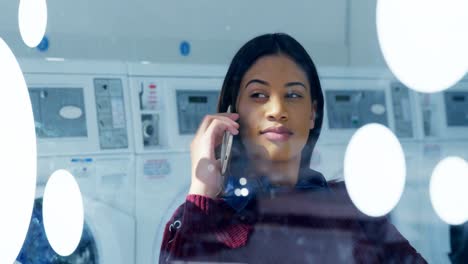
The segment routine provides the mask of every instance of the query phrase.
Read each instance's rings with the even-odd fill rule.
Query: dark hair
[[[300,168],[309,167],[312,152],[319,137],[322,125],[324,102],[321,86],[316,68],[311,58],[301,44],[289,35],[282,33],[275,33],[262,35],[254,38],[241,47],[234,57],[230,65],[223,83],[217,107],[217,112],[226,112],[229,105],[231,105],[233,112],[238,112],[235,108],[240,88],[241,81],[245,74],[259,58],[270,55],[286,55],[296,63],[305,73],[308,79],[310,86],[310,93],[312,101],[316,101],[317,106],[316,113],[316,117],[314,129],[310,130],[309,136],[307,142],[302,151]]]

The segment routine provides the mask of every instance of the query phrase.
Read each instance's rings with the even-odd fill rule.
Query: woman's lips
[[[261,131],[261,134],[265,136],[268,140],[275,141],[280,141],[280,142],[288,140],[292,134],[292,132],[290,130],[283,126],[278,126],[280,127],[270,127]]]
[[[262,133],[262,135],[266,137],[268,140],[275,141],[283,142],[288,140],[290,138],[291,134],[289,133],[282,133],[270,132]]]

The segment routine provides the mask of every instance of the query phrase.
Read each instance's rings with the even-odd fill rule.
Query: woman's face
[[[301,152],[307,141],[309,130],[314,127],[315,111],[316,106],[312,104],[310,94],[310,86],[305,73],[295,62],[285,55],[270,55],[258,59],[252,67],[247,71],[242,80],[236,107],[239,114],[240,134],[248,155],[252,159],[259,159],[263,161],[287,161],[293,159],[300,158]]]

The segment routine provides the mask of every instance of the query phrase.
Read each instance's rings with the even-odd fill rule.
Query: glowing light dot
[[[249,195],[249,192],[247,188],[242,188],[241,191],[241,195],[245,197]]]
[[[214,165],[210,164],[209,163],[208,167],[207,167],[209,172],[213,172],[215,169]]]
[[[237,188],[234,190],[234,194],[237,196],[241,196],[242,195],[241,190],[242,189]]]
[[[47,25],[47,5],[46,0],[20,0],[19,2],[18,19],[21,36],[25,44],[30,47],[33,48],[39,45],[45,34]]]
[[[243,177],[239,179],[239,183],[243,186],[247,184],[247,179]]]
[[[376,23],[379,42],[384,57],[390,69],[404,84],[413,89],[422,92],[437,92],[448,88],[456,83],[464,76],[468,69],[468,36],[465,32],[468,25],[468,17],[466,13],[468,9],[468,0],[453,0],[449,1],[443,0],[378,0],[376,14]]]
[[[438,163],[438,164],[433,171],[430,183],[430,198],[434,209],[441,219],[447,223],[453,225],[461,224],[468,220],[468,192],[466,191],[468,184],[468,163],[460,157],[447,157]]]
[[[376,217],[385,215],[391,211],[398,202],[404,189],[406,174],[406,170],[404,154],[400,144],[396,137],[389,129],[382,125],[378,124],[370,124],[362,127],[354,134],[346,149],[344,163],[344,174],[346,187],[353,203],[365,214]]]
[[[26,83],[21,70],[15,57],[6,43],[0,37],[0,87],[2,87],[2,96],[0,96],[0,118],[2,125],[0,132],[0,156],[2,173],[3,177],[0,178],[0,211],[2,215],[0,219],[0,263],[13,263],[21,249],[27,234],[34,204],[36,181],[36,146],[35,129],[32,108]]]
[[[44,227],[48,240],[55,252],[63,256],[67,256],[74,252],[80,241],[84,223],[84,216],[82,196],[78,185],[73,176],[67,170],[58,170],[52,174],[48,181],[44,191],[43,202],[43,211]]]

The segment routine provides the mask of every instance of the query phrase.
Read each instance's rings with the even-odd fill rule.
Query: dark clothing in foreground
[[[465,224],[453,226],[450,226],[450,237],[451,251],[449,255],[452,264],[457,264],[468,263],[468,222],[463,223]]]
[[[320,173],[307,169],[300,172],[298,183],[294,188],[276,187],[271,186],[266,178],[248,179],[248,185],[241,185],[236,178],[232,179],[224,198],[212,199],[198,195],[188,195],[185,203],[178,208],[166,226],[159,259],[160,264],[178,261],[256,263],[427,263],[386,218],[372,218],[360,213],[350,200],[343,183],[327,183]],[[238,196],[234,194],[235,189],[247,187],[250,192],[247,196]]]

